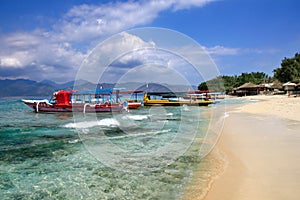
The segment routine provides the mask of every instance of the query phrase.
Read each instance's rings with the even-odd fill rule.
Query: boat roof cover
[[[86,90],[78,91],[73,94],[77,95],[75,94],[82,95],[87,95],[102,94],[112,94],[113,90],[114,89],[98,89],[94,90]]]
[[[70,105],[70,96],[71,92],[69,91],[60,90],[60,92],[59,90],[56,96],[56,104],[59,105]]]

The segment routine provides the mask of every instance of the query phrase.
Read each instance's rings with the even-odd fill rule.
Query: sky
[[[132,1],[70,0],[66,1],[56,0],[49,1],[31,0],[0,0],[0,79],[15,79],[22,78],[40,81],[48,79],[58,82],[63,82],[74,80],[84,62],[100,44],[106,41],[111,41],[109,52],[113,52],[118,48],[128,48],[129,44],[132,48],[161,47],[155,39],[146,39],[134,34],[123,34],[119,42],[126,42],[127,46],[116,45],[110,38],[117,34],[136,28],[157,27],[175,31],[186,36],[188,41],[193,40],[207,52],[221,75],[236,75],[246,72],[261,71],[273,76],[273,69],[280,67],[281,60],[287,57],[293,57],[295,53],[300,52],[300,11],[300,1],[296,0],[179,0]],[[174,63],[176,59],[166,54],[160,54],[160,58],[154,58],[153,51],[132,51],[130,55],[126,57],[126,62],[114,61],[118,66],[110,65],[110,69],[106,73],[126,68],[120,67],[120,63],[125,66],[133,65],[139,69],[128,69],[131,78],[135,73],[143,73],[141,69],[149,67],[145,60],[154,59],[159,59],[163,62],[153,68],[158,74],[169,73],[167,69],[161,70],[164,64],[168,65],[173,62],[173,72],[176,67]],[[181,72],[192,72],[190,67],[181,66]],[[110,55],[107,48],[101,48],[104,55]],[[195,48],[189,48],[189,52],[195,56],[199,56],[192,50]],[[180,43],[176,39],[167,38],[169,43],[174,41]],[[197,84],[197,78],[193,78],[193,84]],[[186,45],[177,48],[187,49]],[[113,72],[107,76],[114,76]],[[151,70],[148,74],[155,73]]]

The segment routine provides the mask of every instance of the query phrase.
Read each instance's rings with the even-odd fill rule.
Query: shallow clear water
[[[207,146],[211,148],[218,135],[209,138],[207,132],[211,119],[220,115],[212,116],[211,110],[221,107],[222,103],[216,106],[202,107],[141,108],[137,110],[132,110],[128,113],[111,114],[107,113],[100,113],[96,115],[86,115],[79,113],[74,116],[70,113],[58,114],[51,114],[35,113],[24,105],[20,100],[2,100],[0,102],[0,193],[1,199],[177,199],[183,194],[185,186],[191,178],[195,168],[202,162],[201,152]],[[201,167],[206,168],[206,173],[210,172],[209,166],[201,164]],[[203,180],[208,175],[204,173]]]

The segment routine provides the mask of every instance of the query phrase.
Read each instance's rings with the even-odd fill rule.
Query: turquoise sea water
[[[102,113],[95,115],[86,115],[79,113],[74,116],[70,113],[45,114],[41,113],[35,113],[18,99],[0,99],[0,199],[178,199],[183,195],[185,188],[192,177],[194,169],[200,165],[204,169],[203,181],[212,170],[200,154],[209,150],[218,136],[207,132],[208,128],[211,124],[211,119],[222,116],[212,114],[212,111],[222,107],[222,103],[206,107],[142,108],[125,113],[114,114]],[[106,148],[109,143],[111,148]]]

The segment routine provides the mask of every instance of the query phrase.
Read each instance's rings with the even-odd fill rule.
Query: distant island
[[[50,80],[44,80],[39,82],[31,80],[25,79],[17,79],[13,80],[9,79],[0,80],[0,97],[23,97],[27,96],[34,97],[48,97],[54,92],[58,90],[72,90],[74,86],[75,81],[71,81],[64,83],[60,84]],[[151,92],[164,92],[168,91],[179,92],[192,90],[196,90],[198,86],[174,85],[163,84],[151,83],[144,83],[131,82],[127,83],[101,83],[102,88],[123,88],[127,90],[141,90]],[[97,84],[84,80],[77,80],[75,89],[84,90],[95,90]]]
[[[16,79],[12,80],[10,79],[6,79],[4,80],[0,80],[0,97],[26,96],[31,96],[42,97],[51,95],[54,91],[59,90],[69,90],[73,89],[74,81],[70,81],[65,83],[60,84],[50,80],[44,80],[40,82],[34,81],[35,80],[21,79]],[[95,84],[93,84],[87,81],[81,80],[80,79],[80,84],[84,90],[85,89],[95,87]],[[106,87],[110,87],[112,85],[106,84],[105,85]]]

